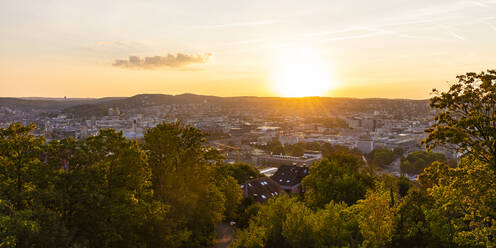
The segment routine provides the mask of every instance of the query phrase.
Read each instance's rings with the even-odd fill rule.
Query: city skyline
[[[274,1],[269,3],[261,1],[240,2],[224,1],[197,3],[192,1],[170,2],[149,2],[121,1],[118,5],[108,1],[63,2],[7,1],[0,3],[0,34],[5,38],[0,41],[0,71],[1,97],[45,97],[94,98],[112,96],[124,97],[139,94],[175,94],[189,93],[220,96],[327,96],[331,97],[428,99],[433,88],[445,89],[460,74],[470,71],[478,72],[495,67],[494,59],[496,52],[491,47],[496,41],[496,0],[478,1],[376,1],[372,6],[364,0],[346,3],[321,1],[307,3]]]

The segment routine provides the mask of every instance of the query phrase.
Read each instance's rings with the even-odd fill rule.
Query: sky
[[[370,97],[428,99],[433,88],[446,89],[456,76],[471,71],[477,72],[496,68],[496,0],[461,1],[455,0],[375,0],[321,1],[263,0],[156,1],[132,0],[111,1],[31,0],[0,0],[0,97],[88,97],[129,96],[146,93],[175,94],[190,93],[223,96],[286,96],[311,95],[366,98]]]

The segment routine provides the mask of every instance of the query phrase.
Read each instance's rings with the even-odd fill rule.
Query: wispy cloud
[[[377,33],[387,35],[392,35],[397,36],[403,38],[416,38],[416,36],[411,35],[401,32],[384,29],[369,27],[359,27],[359,29],[376,32]]]
[[[132,52],[141,51],[145,45],[141,43],[132,41],[108,41],[102,40],[104,41],[95,41],[83,44],[77,48],[79,48],[86,51],[103,54],[115,54],[113,55],[121,54],[124,52]]]
[[[339,41],[345,40],[360,39],[373,37],[378,36],[385,35],[388,33],[382,32],[373,32],[371,33],[361,34],[345,36],[335,37],[330,38],[322,40],[322,42]]]
[[[274,22],[276,21],[268,20],[264,20],[260,21],[242,22],[235,23],[217,24],[219,25],[206,26],[206,28],[221,28],[240,27],[246,27],[253,26],[268,25],[276,23]]]
[[[181,53],[177,53],[176,55],[172,54],[168,54],[167,56],[155,56],[142,58],[138,56],[129,56],[129,59],[125,60],[116,60],[113,64],[113,66],[124,68],[145,69],[155,69],[163,67],[175,68],[177,69],[186,67],[192,64],[205,64],[211,59],[212,55],[211,53],[207,53],[202,55],[189,55]]]
[[[89,46],[94,47],[114,47],[119,48],[126,47],[130,46],[122,42],[112,41],[96,41],[98,42],[93,42],[89,43]]]
[[[486,23],[486,25],[488,25],[492,30],[496,31],[496,26],[495,26],[490,23]]]

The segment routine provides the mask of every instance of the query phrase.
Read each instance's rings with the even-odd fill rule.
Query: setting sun
[[[274,89],[278,94],[284,97],[322,96],[329,90],[333,88],[334,84],[329,75],[329,69],[317,54],[310,49],[304,48],[281,52],[276,63],[276,68],[273,75]]]

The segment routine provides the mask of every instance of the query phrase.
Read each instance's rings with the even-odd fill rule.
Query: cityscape
[[[0,0],[0,248],[426,248],[496,248],[496,0],[360,0],[350,1],[328,0],[236,0],[147,0],[63,0]]]
[[[261,172],[279,165],[310,165],[322,155],[315,157],[308,154],[289,154],[273,151],[268,147],[275,143],[285,146],[300,143],[315,143],[346,147],[351,150],[356,150],[365,156],[375,149],[390,149],[401,148],[406,154],[416,151],[426,150],[420,143],[427,137],[426,129],[432,125],[436,111],[430,109],[427,100],[354,99],[348,98],[303,98],[299,99],[240,97],[227,98],[189,94],[177,95],[144,95],[115,99],[56,99],[52,100],[0,99],[5,104],[0,109],[0,126],[7,127],[13,122],[19,122],[27,125],[34,123],[37,127],[32,133],[37,136],[43,136],[48,140],[70,138],[84,138],[98,134],[99,130],[111,128],[122,133],[127,139],[136,140],[143,139],[145,131],[163,122],[169,123],[178,122],[195,127],[208,134],[208,142],[224,154],[226,163],[244,162],[256,166]],[[397,176],[408,173],[400,171],[399,157],[394,163],[377,165],[382,169]],[[444,154],[449,159],[457,160],[458,157],[454,149],[438,148],[434,151]],[[417,174],[409,175],[415,182]],[[297,106],[304,100],[306,107]]]

